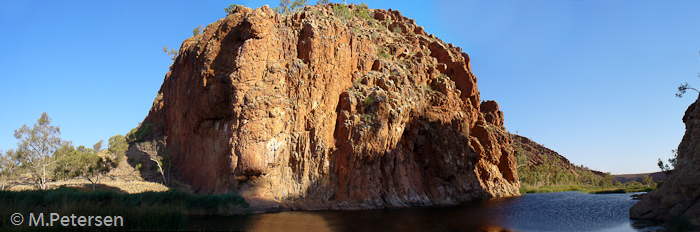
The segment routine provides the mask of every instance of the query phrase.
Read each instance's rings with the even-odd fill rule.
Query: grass
[[[621,193],[640,192],[647,192],[652,191],[656,189],[655,187],[639,187],[637,188],[612,188],[596,190],[589,191],[588,193],[600,194],[613,193]]]
[[[646,187],[624,188],[605,188],[593,186],[567,185],[556,185],[554,186],[542,186],[537,188],[529,187],[522,187],[518,190],[521,194],[530,193],[543,193],[554,192],[575,191],[579,191],[583,193],[601,194],[612,193],[619,193],[642,192],[648,192],[656,189],[656,187]]]
[[[392,56],[386,53],[384,48],[380,47],[379,48],[378,46],[377,51],[378,56],[379,56],[385,59],[390,59],[391,57]]]
[[[11,191],[0,191],[0,217],[9,218],[14,213],[21,213],[24,217],[24,223],[19,226],[12,225],[9,220],[0,220],[0,231],[17,230],[17,231],[32,230],[28,225],[29,221],[29,213],[38,214],[43,213],[44,221],[48,222],[49,213],[56,213],[62,216],[70,215],[83,216],[123,216],[123,227],[110,227],[116,230],[180,230],[185,229],[188,216],[215,215],[235,215],[247,213],[248,205],[242,197],[232,194],[210,195],[195,195],[181,191],[175,190],[160,192],[147,192],[135,194],[122,194],[110,191],[82,192],[76,189],[63,187],[53,190]],[[41,227],[41,230],[66,230],[58,223],[54,223],[53,227]],[[107,227],[86,227],[87,230],[102,229],[111,229]]]

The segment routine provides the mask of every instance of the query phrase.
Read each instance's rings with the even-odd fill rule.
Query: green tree
[[[517,147],[515,153],[517,164],[516,170],[517,169],[527,166],[529,162],[527,158],[527,154],[523,149],[518,147],[518,149]]]
[[[602,184],[600,185],[603,187],[612,187],[614,179],[610,172],[606,172],[605,174],[604,172],[604,176],[601,180]]]
[[[45,111],[32,128],[24,125],[19,129],[15,131],[14,137],[19,140],[17,149],[14,153],[15,160],[25,168],[36,182],[39,188],[43,190],[47,188],[47,184],[50,180],[54,165],[59,159],[67,154],[59,148],[69,143],[60,139],[60,127],[50,126],[50,119]]]
[[[620,181],[616,180],[613,181],[613,186],[616,187],[622,187],[623,185]]]
[[[642,184],[646,187],[651,187],[654,183],[652,177],[650,175],[646,175],[642,177]]]
[[[193,29],[193,36],[197,36],[203,33],[203,29],[202,25],[199,25]]]
[[[692,87],[691,88],[687,82],[683,83],[685,84],[680,84],[677,89],[678,89],[678,92],[674,95],[679,98],[682,98],[683,94],[685,94],[687,90],[693,90],[697,92],[700,92],[696,89]]]
[[[542,164],[538,167],[542,167],[540,171],[544,174],[545,181],[545,185],[550,185],[552,177],[557,173],[558,164],[560,160],[558,157],[550,157],[546,155],[542,155]]]
[[[672,150],[673,158],[668,159],[669,164],[665,164],[659,157],[657,164],[662,171],[666,176],[670,175],[670,174],[675,167],[677,163],[677,153],[678,153],[677,149],[674,149]],[[670,167],[669,165],[670,163]]]
[[[98,153],[102,152],[103,142],[103,140],[100,140],[99,142],[93,145],[93,150],[96,152],[94,153]]]
[[[167,54],[173,61],[176,60],[176,59],[178,55],[178,51],[177,51],[174,49],[170,49],[170,51],[168,51],[168,47],[167,46],[163,48],[163,52]]]
[[[18,172],[19,166],[13,158],[14,154],[14,150],[11,149],[4,153],[1,150],[0,153],[0,190],[5,190],[6,186],[8,186],[8,182],[9,182],[16,177]]]
[[[236,8],[237,4],[233,4],[229,5],[229,6],[225,8],[225,10],[228,16],[229,15],[230,15],[235,8]]]
[[[164,166],[166,163],[169,164],[169,160],[164,155],[160,155],[158,147],[160,147],[157,140],[155,138],[149,142],[143,142],[138,144],[139,150],[145,151],[148,155],[150,160],[156,163],[159,172],[162,176],[164,185],[168,185],[168,179],[166,176]],[[169,176],[169,171],[168,174]]]
[[[626,183],[625,182],[625,187],[628,188],[638,188],[642,187],[642,183],[640,183],[636,181],[631,181]]]
[[[95,184],[99,182],[100,178],[106,175],[115,165],[109,158],[101,158],[94,150],[81,146],[74,150],[72,146],[65,148],[68,154],[58,161],[55,171],[55,175],[58,177],[67,178],[82,178],[88,180],[91,184],[94,192],[95,190]]]
[[[316,4],[317,5],[325,5],[330,3],[330,1],[328,0],[318,0]]]
[[[307,0],[294,0],[291,5],[290,10],[292,11],[296,11],[300,10],[306,6],[308,5],[307,2]]]
[[[306,0],[295,0],[292,2],[289,0],[280,0],[279,6],[274,8],[274,11],[280,14],[286,14],[294,12],[300,10],[304,7],[308,5]]]
[[[109,138],[108,146],[109,146],[107,150],[110,155],[115,159],[117,163],[120,163],[124,156],[128,148],[128,145],[124,136],[120,135],[116,135]]]

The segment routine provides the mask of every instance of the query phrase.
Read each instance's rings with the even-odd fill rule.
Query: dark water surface
[[[190,218],[188,225],[191,230],[207,230],[284,231],[301,231],[305,232],[318,231],[659,231],[664,229],[649,222],[630,220],[628,215],[629,209],[636,201],[631,199],[632,193],[620,194],[586,194],[578,192],[561,192],[553,193],[525,194],[519,197],[501,198],[463,204],[458,206],[349,211],[297,211],[230,217]]]

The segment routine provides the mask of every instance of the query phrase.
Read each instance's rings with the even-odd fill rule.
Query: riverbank
[[[544,193],[555,192],[578,191],[584,193],[600,194],[613,193],[619,193],[642,192],[648,192],[657,189],[657,186],[651,187],[641,187],[619,188],[605,188],[594,186],[565,185],[557,185],[555,186],[541,186],[536,188],[528,187],[523,187],[519,188],[520,194],[533,193]]]
[[[242,197],[234,194],[208,195],[196,195],[177,190],[171,190],[160,192],[147,192],[131,194],[111,191],[80,192],[76,189],[66,187],[51,190],[11,191],[0,191],[0,218],[12,218],[12,220],[0,220],[0,231],[23,231],[36,227],[39,216],[43,214],[43,223],[39,222],[38,226],[43,230],[63,230],[68,229],[105,230],[177,230],[184,229],[187,224],[188,217],[195,216],[208,216],[217,215],[226,216],[239,215],[248,213],[248,205]],[[67,228],[63,222],[63,215],[71,220]],[[60,215],[61,220],[52,220],[52,217]],[[80,216],[84,216],[81,227],[81,221]],[[75,214],[75,220],[69,217]],[[104,220],[97,221],[97,216]],[[107,220],[110,216],[109,225]]]

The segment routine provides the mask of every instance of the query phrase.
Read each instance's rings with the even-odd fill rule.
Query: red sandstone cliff
[[[166,150],[183,179],[202,192],[234,192],[244,196],[257,212],[287,209],[355,209],[450,204],[477,199],[518,195],[519,185],[510,137],[503,126],[503,115],[495,101],[482,102],[469,62],[469,56],[458,47],[443,42],[397,11],[366,9],[370,18],[360,18],[361,7],[349,6],[357,16],[345,18],[335,12],[332,5],[312,6],[294,14],[279,15],[266,6],[252,10],[238,5],[227,17],[207,26],[202,35],[195,36],[184,41],[177,57],[160,90],[163,98],[157,99],[145,121],[163,126],[153,129],[167,138]]]
[[[685,124],[686,130],[681,142],[678,147],[677,159],[677,163],[674,170],[662,186],[662,187],[643,196],[640,202],[631,207],[630,212],[630,217],[634,219],[650,219],[666,221],[678,217],[683,217],[697,226],[700,225],[700,106],[700,97],[698,100],[689,106],[682,119]]]

